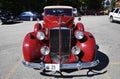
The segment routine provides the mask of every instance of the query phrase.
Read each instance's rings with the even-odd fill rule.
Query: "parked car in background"
[[[110,22],[115,22],[116,21],[120,22],[120,8],[115,8],[109,12],[109,16]]]
[[[2,20],[1,17],[2,19],[1,11],[0,9],[0,25],[2,24]]]
[[[2,20],[0,18],[0,26],[2,24]]]
[[[73,8],[73,14],[74,16],[78,16],[78,13],[77,8]]]
[[[35,68],[43,70],[43,72],[48,71],[59,72],[64,69],[69,69],[69,70],[73,69],[77,69],[79,70],[83,68],[89,68],[97,66],[99,64],[99,60],[94,58],[97,52],[97,48],[94,36],[91,33],[84,30],[84,26],[79,20],[78,23],[74,24],[73,8],[70,6],[46,6],[44,9],[44,15],[43,20],[44,24],[36,23],[34,27],[34,31],[32,32],[27,33],[23,41],[23,55],[24,59],[23,64],[28,67]]]
[[[13,23],[15,21],[15,17],[14,17],[13,13],[12,13],[8,11],[0,10],[0,24],[11,23]]]
[[[28,20],[29,21],[38,20],[42,17],[41,16],[39,13],[31,11],[26,11],[24,12],[23,12],[17,17],[21,20]]]

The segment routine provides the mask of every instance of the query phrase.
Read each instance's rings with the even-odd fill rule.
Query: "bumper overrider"
[[[35,68],[43,70],[46,69],[44,70],[56,71],[60,71],[62,69],[76,69],[89,68],[97,66],[99,64],[99,60],[95,60],[91,62],[80,62],[76,63],[64,64],[51,64],[41,63],[43,62],[39,63],[34,63],[23,61],[23,64],[28,67]]]

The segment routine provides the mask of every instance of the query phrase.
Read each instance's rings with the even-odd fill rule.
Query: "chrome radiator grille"
[[[70,47],[70,35],[71,37],[70,32],[71,34],[70,29],[65,28],[67,29],[63,29],[61,28],[60,32],[59,29],[51,29],[50,32],[50,52],[52,60],[55,60],[59,61],[58,56],[61,58],[61,61],[65,61],[63,59],[67,60],[65,58],[69,58],[68,55],[69,57]],[[63,56],[64,58],[62,58]]]

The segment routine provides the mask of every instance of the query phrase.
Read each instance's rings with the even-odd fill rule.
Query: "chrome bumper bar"
[[[99,64],[99,60],[94,60],[96,61],[88,62],[80,62],[76,63],[64,64],[60,64],[60,69],[77,69],[88,68],[97,66]],[[28,67],[40,69],[45,69],[45,63],[34,63],[23,61],[23,64]]]

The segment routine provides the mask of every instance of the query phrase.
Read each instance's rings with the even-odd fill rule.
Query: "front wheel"
[[[110,22],[114,22],[112,15],[110,18]]]

